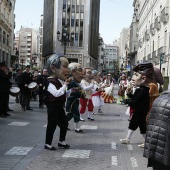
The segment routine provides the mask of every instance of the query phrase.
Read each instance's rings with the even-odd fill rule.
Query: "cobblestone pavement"
[[[85,122],[80,122],[81,126],[85,133],[83,134],[74,133],[73,122],[72,120],[69,124],[71,131],[67,131],[67,142],[71,147],[69,150],[61,149],[57,147],[58,142],[58,130],[55,134],[53,144],[58,149],[55,151],[51,151],[43,149],[44,145],[44,139],[39,143],[32,144],[19,148],[3,149],[4,152],[0,152],[3,157],[0,156],[0,164],[2,159],[4,164],[5,159],[6,161],[6,165],[10,162],[13,168],[8,167],[10,166],[0,166],[0,170],[10,169],[17,170],[74,170],[90,170],[88,169],[97,170],[152,170],[149,168],[147,168],[147,159],[143,157],[143,150],[137,146],[143,142],[142,136],[140,135],[138,130],[133,134],[130,145],[124,145],[119,142],[119,139],[126,137],[127,130],[128,124],[128,116],[124,114],[127,108],[125,105],[121,105],[115,104],[106,104],[103,107],[103,114],[99,114],[97,113],[94,115],[95,121],[91,121],[87,120],[87,114],[83,115]],[[45,120],[45,116],[43,116],[43,120],[40,120],[43,125]],[[24,121],[25,123],[30,122],[30,120],[25,119]],[[17,118],[16,122],[23,122],[23,120],[18,120]],[[19,125],[23,125],[23,123],[18,123]],[[32,123],[30,123],[25,126],[28,126]],[[45,130],[43,134],[45,137]],[[37,138],[39,137],[37,132]],[[40,127],[44,128],[43,126]]]

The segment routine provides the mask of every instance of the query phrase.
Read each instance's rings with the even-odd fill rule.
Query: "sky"
[[[100,25],[99,30],[100,34],[103,39],[105,44],[111,44],[114,40],[119,38],[121,32],[124,27],[129,27],[131,23],[132,19],[133,9],[132,3],[133,5],[133,0],[100,0],[101,4],[100,5]],[[15,11],[14,11],[16,15],[15,19],[16,25],[15,32],[19,30],[21,26],[28,27],[34,27],[32,28],[38,29],[38,28],[40,24],[40,17],[43,13],[43,4],[44,0],[16,0]]]

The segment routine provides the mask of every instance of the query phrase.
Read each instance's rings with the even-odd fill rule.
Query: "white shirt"
[[[56,89],[55,85],[51,83],[49,83],[47,91],[51,93],[54,97],[59,97],[66,93],[66,97],[69,97],[72,91],[71,89],[67,91],[66,92],[67,86],[68,85],[64,84],[64,81],[63,81],[59,79],[58,79],[63,86],[59,89]]]

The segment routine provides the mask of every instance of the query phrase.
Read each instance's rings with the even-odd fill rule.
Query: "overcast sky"
[[[131,23],[132,19],[133,10],[132,3],[133,5],[133,0],[99,0],[101,1],[100,10],[100,26],[99,31],[106,44],[110,44],[116,39],[120,37],[121,30],[125,27],[129,27]],[[16,16],[15,20],[16,24],[15,32],[19,30],[21,26],[34,27],[32,28],[38,29],[38,28],[40,24],[40,17],[43,12],[43,4],[44,0],[16,0],[15,12]]]

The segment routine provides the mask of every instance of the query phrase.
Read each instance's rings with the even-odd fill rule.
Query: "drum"
[[[36,82],[32,82],[28,85],[28,89],[31,91],[35,91],[37,88],[38,87]]]
[[[14,97],[18,96],[19,92],[20,92],[20,88],[16,87],[11,87],[10,89],[10,93],[9,94]]]

